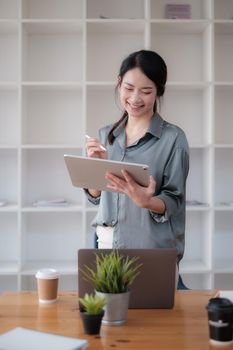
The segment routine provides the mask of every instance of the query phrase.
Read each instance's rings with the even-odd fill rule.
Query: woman
[[[108,187],[112,192],[101,192],[95,189],[86,190],[88,198],[93,204],[99,204],[98,212],[93,224],[96,228],[99,248],[162,248],[175,247],[177,251],[177,264],[182,259],[184,251],[185,217],[185,192],[186,182],[189,166],[189,149],[185,134],[180,128],[164,120],[158,113],[158,105],[164,93],[167,76],[167,67],[162,57],[153,51],[143,50],[130,54],[122,63],[119,74],[117,88],[124,113],[120,120],[113,125],[107,126],[99,130],[99,139],[89,139],[86,144],[87,155],[91,157],[104,158],[126,162],[143,163],[149,165],[151,174],[148,187],[143,187],[136,183],[131,175],[123,170],[123,180],[107,172]]]

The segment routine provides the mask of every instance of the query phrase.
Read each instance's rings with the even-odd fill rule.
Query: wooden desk
[[[214,294],[208,291],[177,291],[176,298],[175,308],[171,310],[129,310],[127,324],[122,326],[102,326],[100,336],[88,336],[83,333],[83,329],[77,305],[77,294],[72,292],[60,293],[58,303],[45,306],[38,305],[37,294],[32,292],[12,293],[5,293],[0,296],[0,334],[18,326],[74,337],[87,339],[90,344],[90,349],[112,349],[121,350],[126,349],[159,350],[178,349],[198,350],[213,349],[209,344],[207,313],[205,308],[209,299]]]

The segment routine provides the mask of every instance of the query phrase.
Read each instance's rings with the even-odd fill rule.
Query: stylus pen
[[[103,146],[101,145],[99,146],[102,150],[107,151],[107,149]],[[89,135],[85,134],[85,136],[87,139],[91,139],[91,137]]]

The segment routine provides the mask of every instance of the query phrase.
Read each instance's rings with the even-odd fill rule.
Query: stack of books
[[[190,19],[191,17],[191,5],[189,4],[166,4],[165,9],[165,18],[168,19]]]

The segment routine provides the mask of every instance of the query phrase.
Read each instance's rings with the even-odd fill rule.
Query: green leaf
[[[94,315],[99,314],[103,311],[103,307],[105,306],[106,302],[105,298],[102,297],[96,294],[95,295],[86,293],[83,298],[79,298],[79,302],[83,305],[86,313]]]
[[[116,250],[112,250],[110,254],[105,254],[101,253],[100,255],[96,254],[95,257],[95,266],[89,266],[85,265],[84,269],[80,269],[84,279],[91,283],[96,290],[105,293],[122,293],[127,291],[129,287],[133,282],[140,272],[142,264],[137,262],[139,257],[130,258],[127,256],[125,257]]]

